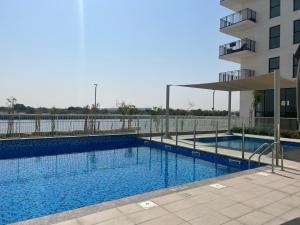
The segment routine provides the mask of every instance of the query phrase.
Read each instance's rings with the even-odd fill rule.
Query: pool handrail
[[[262,150],[264,148],[269,146],[271,144],[267,143],[265,143],[261,145],[253,152],[253,155],[252,153],[248,160],[248,169],[250,169],[251,165],[251,160],[257,153],[258,155],[258,152]]]
[[[272,172],[274,172],[274,151],[273,146],[278,145],[278,146],[281,150],[281,168],[282,172],[284,169],[283,160],[284,162],[283,150],[283,146],[279,143],[281,142],[274,142],[270,144],[269,143],[265,143],[260,146],[249,158],[248,163],[248,167],[250,170],[251,162],[251,158],[255,155],[259,153],[258,162],[259,167],[260,165],[260,161],[262,156],[265,152],[271,148],[272,150]],[[258,152],[261,151],[260,153]]]
[[[270,147],[273,151],[272,147],[276,144],[279,144],[277,142],[273,142],[272,144],[268,144],[270,145],[262,151],[259,155],[258,160],[258,164],[260,167],[260,160],[262,156],[265,152],[267,152],[268,149],[269,151]],[[278,145],[282,146],[281,145],[281,144]]]

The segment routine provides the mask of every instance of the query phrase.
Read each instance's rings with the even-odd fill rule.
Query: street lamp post
[[[215,107],[215,89],[213,92],[213,105],[212,110],[214,113]]]
[[[94,97],[94,102],[95,100],[94,104],[94,108],[97,109],[97,90],[98,84],[95,83],[94,86],[95,90]]]

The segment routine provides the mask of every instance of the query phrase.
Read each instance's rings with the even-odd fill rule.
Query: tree
[[[128,104],[126,104],[125,101],[124,101],[119,102],[121,103],[117,102],[118,112],[123,115],[134,115],[138,113],[138,109],[134,106],[136,105]],[[122,129],[126,128],[125,127],[125,119],[124,117],[121,119],[122,123]],[[131,128],[132,118],[129,118],[128,121],[128,128]]]
[[[15,97],[11,96],[12,97],[7,98],[7,104],[9,109],[9,113],[14,113],[14,110],[17,100]]]
[[[187,111],[190,111],[195,105],[193,102],[189,102],[188,105]]]

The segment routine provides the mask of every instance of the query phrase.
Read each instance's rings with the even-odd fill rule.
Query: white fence
[[[22,115],[15,114],[13,115],[0,115],[0,138],[13,137],[44,136],[73,135],[107,134],[126,133],[134,133],[146,135],[150,133],[154,135],[163,133],[165,131],[166,119],[165,115],[157,116],[146,116],[140,115],[134,116],[112,115],[38,115]],[[193,132],[195,121],[197,132],[210,132],[216,130],[216,122],[218,121],[219,130],[226,130],[228,127],[228,122],[227,117],[211,117],[169,116],[169,132],[172,133],[177,132],[182,133]],[[240,126],[245,121],[237,117],[232,117],[232,126]]]

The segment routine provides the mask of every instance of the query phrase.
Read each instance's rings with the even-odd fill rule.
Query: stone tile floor
[[[209,185],[202,186],[185,190],[148,200],[158,204],[154,207],[149,209],[144,209],[138,203],[133,203],[123,206],[110,209],[68,221],[57,223],[56,225],[138,225],[216,225],[220,224],[229,225],[257,225],[261,224],[266,225],[278,225],[296,218],[300,216],[300,172],[292,170],[288,171],[284,171],[276,170],[276,174],[272,174],[269,168],[262,169],[266,174],[257,172],[223,180],[218,183],[227,187],[220,189],[213,188]]]

